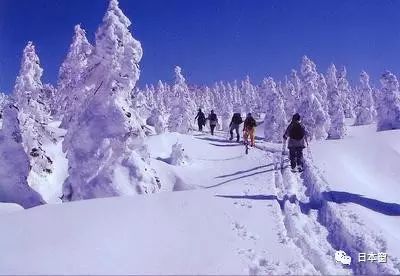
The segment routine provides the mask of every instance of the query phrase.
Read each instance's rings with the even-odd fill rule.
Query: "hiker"
[[[233,132],[235,129],[236,133],[236,137],[237,137],[236,141],[239,142],[240,138],[239,131],[239,127],[243,122],[242,118],[240,113],[234,113],[230,123],[229,126],[230,132],[230,136],[229,140],[233,140]]]
[[[195,120],[195,122],[197,118],[198,128],[201,133],[203,129],[203,125],[204,127],[205,125],[206,120],[205,115],[202,111],[200,107],[198,110],[197,116],[196,114]]]
[[[211,110],[211,112],[208,117],[207,120],[209,120],[210,127],[211,131],[211,135],[214,135],[214,132],[216,125],[217,127],[218,121],[217,115],[214,112],[214,110]]]
[[[303,171],[303,149],[308,145],[306,129],[299,119],[301,119],[300,115],[297,113],[293,115],[291,122],[284,133],[283,138],[285,142],[289,137],[288,145],[290,162],[292,171],[295,171],[297,165],[299,171]]]
[[[255,119],[253,118],[251,113],[248,113],[246,118],[244,122],[244,126],[243,130],[244,134],[243,136],[245,144],[248,144],[248,138],[250,138],[250,145],[252,148],[255,144],[254,139],[255,141],[255,128],[257,124],[256,123]]]

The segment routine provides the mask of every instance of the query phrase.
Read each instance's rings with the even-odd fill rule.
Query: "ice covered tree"
[[[266,108],[265,112],[264,125],[264,137],[266,141],[275,142],[282,142],[282,136],[285,130],[287,122],[286,121],[286,114],[284,109],[284,105],[282,97],[278,91],[275,81],[270,77],[269,77],[265,79],[264,78],[261,88],[265,96],[266,103],[265,104]]]
[[[289,81],[292,86],[293,86],[293,90],[292,93],[294,97],[294,101],[293,105],[295,108],[295,112],[300,104],[300,98],[301,81],[296,70],[292,69],[289,77]]]
[[[161,112],[162,116],[166,116],[165,115],[167,111],[166,103],[167,91],[166,87],[162,81],[160,79],[157,83],[155,95],[154,100],[155,98],[155,104],[159,111]]]
[[[78,84],[83,81],[87,73],[89,58],[93,51],[93,47],[87,39],[85,30],[79,25],[76,25],[74,29],[74,35],[68,53],[59,70],[56,99],[57,113],[60,117],[64,117],[63,122],[63,126],[66,127],[73,113],[80,107],[87,95],[87,90],[77,86]]]
[[[299,96],[300,103],[297,109],[298,113],[302,116],[302,121],[307,129],[309,133],[312,138],[321,139],[325,139],[327,136],[327,130],[329,126],[329,116],[324,110],[322,105],[319,101],[316,95],[319,93],[318,88],[318,83],[319,75],[316,70],[316,65],[308,57],[304,56],[302,60],[301,69],[301,86]]]
[[[345,119],[342,101],[343,99],[340,94],[338,89],[337,74],[336,76],[337,71],[335,65],[331,64],[328,69],[326,76],[327,88],[327,94],[328,110],[331,122],[330,127],[328,131],[328,138],[333,139],[340,139],[344,137],[346,133]]]
[[[377,96],[377,130],[380,131],[395,129],[400,129],[400,99],[399,84],[397,79],[395,75],[388,71],[386,71],[382,76],[380,80],[382,87]]]
[[[233,111],[233,101],[231,92],[231,86],[225,86],[221,81],[222,90],[220,96],[221,101],[220,102],[220,108],[218,112],[219,112],[221,125],[221,129],[225,131],[229,131],[229,125]]]
[[[346,118],[354,118],[355,114],[354,113],[354,108],[353,95],[348,81],[347,80],[346,75],[347,77],[347,71],[345,67],[340,68],[342,69],[337,71],[337,78],[339,94],[341,95],[343,104],[344,113]]]
[[[133,93],[132,97],[132,101],[133,107],[136,111],[140,118],[141,122],[142,126],[143,125],[146,119],[150,116],[151,110],[150,105],[149,107],[148,102],[145,93],[147,92],[138,89]]]
[[[285,109],[285,113],[289,116],[293,115],[296,111],[296,107],[298,104],[298,92],[295,87],[294,83],[287,77],[286,76],[284,84],[282,88],[282,95]],[[264,97],[264,103],[267,103],[266,99]],[[268,108],[264,104],[264,109]],[[260,90],[261,91],[263,91],[262,86]],[[262,96],[265,97],[265,95]]]
[[[246,112],[251,112],[256,111],[257,107],[258,101],[256,94],[255,88],[251,82],[249,76],[246,76],[245,80],[242,81],[241,86],[241,93],[242,103]]]
[[[358,90],[359,95],[358,98],[358,102],[356,108],[356,114],[355,125],[363,125],[370,124],[375,120],[376,112],[372,95],[372,90],[369,81],[369,75],[363,70],[360,75],[360,87]]]
[[[24,50],[21,64],[21,68],[14,87],[14,95],[19,111],[18,115],[22,137],[22,142],[25,152],[29,155],[30,163],[32,168],[30,172],[28,181],[30,186],[35,187],[42,184],[40,179],[47,176],[53,171],[53,162],[48,155],[43,145],[50,143],[55,142],[55,137],[48,127],[50,119],[50,108],[46,103],[46,99],[43,85],[41,79],[43,71],[40,65],[40,60],[36,54],[34,45],[29,41]]]
[[[175,70],[175,82],[172,88],[173,98],[171,102],[170,115],[168,121],[168,128],[170,132],[188,133],[189,130],[193,128],[191,123],[194,117],[196,107],[190,98],[187,84],[180,67],[176,65]]]
[[[164,132],[165,132],[166,126],[165,118],[163,117],[161,112],[158,108],[154,108],[151,113],[149,118],[147,118],[146,123],[147,125],[152,126],[154,127],[156,134],[160,134]]]
[[[3,127],[0,131],[0,198],[0,202],[16,203],[26,208],[33,207],[45,203],[39,194],[29,186],[27,180],[30,168],[30,161],[22,145],[22,138],[18,120],[18,110],[16,106],[10,103],[5,106],[3,116]]]
[[[325,112],[328,113],[328,107],[327,98],[328,90],[326,81],[325,76],[321,73],[318,78],[318,89],[319,93],[318,94],[318,98]]]
[[[170,162],[172,165],[179,166],[185,165],[188,161],[189,159],[187,155],[185,154],[183,146],[181,143],[177,142],[172,146],[172,150],[170,158]]]
[[[7,104],[8,104],[9,100],[9,96],[1,92],[0,93],[0,130],[2,127],[2,123],[3,111]]]
[[[147,150],[143,142],[144,132],[140,126],[138,113],[130,105],[130,94],[140,76],[139,63],[142,57],[142,48],[140,42],[133,38],[129,30],[131,23],[118,6],[118,0],[111,0],[102,22],[96,33],[94,54],[90,60],[88,72],[82,87],[89,87],[87,99],[76,114],[76,119],[72,120],[65,137],[63,147],[67,154],[69,169],[69,175],[63,185],[63,197],[64,201],[123,195],[153,193],[159,191],[160,185],[151,166]]]

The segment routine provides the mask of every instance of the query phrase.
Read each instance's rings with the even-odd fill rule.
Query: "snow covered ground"
[[[287,168],[287,158],[280,153],[281,145],[261,142],[245,156],[243,145],[227,141],[225,134],[219,133],[213,137],[207,134],[185,135],[170,133],[150,137],[146,140],[153,164],[158,173],[165,192],[152,195],[89,200],[62,204],[46,205],[26,210],[19,210],[0,205],[0,247],[4,253],[0,259],[0,274],[297,274],[305,274],[400,273],[399,237],[398,233],[400,197],[395,193],[395,183],[399,173],[395,166],[400,151],[397,131],[374,133],[374,126],[351,128],[349,137],[343,140],[312,143],[312,155],[307,154],[307,165],[303,174],[293,174]],[[388,264],[357,264],[357,252],[379,252],[386,249],[389,256]],[[184,165],[176,166],[170,164],[171,148],[177,142],[181,143],[186,157]],[[343,249],[353,257],[352,265],[347,267],[335,262],[334,252]],[[367,140],[365,133],[369,133],[368,143],[361,142]],[[381,152],[387,158],[383,162]]]

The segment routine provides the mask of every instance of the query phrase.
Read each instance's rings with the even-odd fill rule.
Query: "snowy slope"
[[[312,228],[316,226],[314,220],[308,220],[295,205],[285,200],[277,201],[277,172],[273,154],[254,149],[246,156],[241,145],[234,143],[226,143],[224,139],[200,135],[194,137],[174,134],[151,137],[148,142],[152,147],[152,158],[159,158],[159,169],[164,168],[161,181],[168,181],[167,177],[178,180],[176,189],[198,188],[193,190],[174,193],[165,193],[149,196],[91,200],[60,205],[48,205],[8,215],[3,215],[0,224],[3,233],[0,238],[0,246],[8,253],[0,261],[0,273],[39,273],[50,274],[60,272],[68,274],[130,273],[159,274],[189,274],[308,273],[314,274],[318,271],[330,271],[343,272],[341,266],[335,265],[332,258],[326,254],[333,251],[323,237],[318,241],[323,247],[323,253],[318,248],[312,252],[315,258],[324,259],[324,263],[314,265],[306,254],[316,243],[305,237],[296,240],[292,237],[302,231],[301,227]],[[191,162],[179,168],[161,161],[169,156],[170,147],[178,138],[183,145]],[[291,206],[291,213],[285,214],[281,209],[281,204]]]
[[[355,213],[366,225],[372,232],[376,232],[378,237],[382,237],[386,242],[386,251],[392,259],[400,263],[400,234],[398,230],[400,225],[400,194],[398,194],[400,174],[399,166],[400,162],[400,131],[396,130],[383,132],[376,132],[376,124],[365,126],[349,127],[348,136],[343,140],[331,140],[313,143],[312,150],[315,164],[319,167],[329,185],[334,201],[342,203],[333,208],[341,208],[345,207]]]
[[[227,141],[221,132],[218,137],[202,134],[186,135],[171,133],[146,138],[146,143],[149,147],[151,158],[166,192],[147,196],[126,197],[90,200],[56,205],[46,205],[22,211],[0,214],[0,247],[6,254],[0,258],[0,274],[215,274],[306,274],[399,273],[398,264],[392,261],[386,265],[364,267],[355,264],[347,268],[333,261],[335,249],[349,250],[353,258],[359,249],[354,246],[357,231],[368,231],[368,224],[354,229],[354,219],[345,204],[332,208],[333,203],[323,198],[323,193],[332,189],[309,159],[304,175],[292,174],[287,168],[287,159],[279,151],[280,145],[258,141],[258,148],[253,149],[245,156],[243,145]],[[187,160],[186,164],[179,166],[170,165],[171,147],[178,141],[182,144]],[[318,145],[314,144],[314,156],[317,160]],[[396,229],[395,225],[386,224],[390,231]],[[384,240],[390,245],[395,245],[394,240]],[[367,245],[376,245],[371,239]],[[357,215],[358,223],[363,218]]]

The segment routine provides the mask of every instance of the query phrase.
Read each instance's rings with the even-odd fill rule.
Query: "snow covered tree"
[[[69,163],[69,175],[64,184],[63,191],[63,200],[65,201],[133,194],[153,193],[159,191],[160,185],[150,164],[149,155],[143,142],[144,132],[140,126],[138,113],[130,106],[130,94],[140,76],[139,63],[142,57],[142,50],[140,42],[134,39],[128,28],[131,24],[130,20],[125,16],[119,7],[117,0],[111,0],[102,23],[96,32],[95,49],[89,64],[89,68],[82,87],[88,87],[88,95],[86,101],[77,112],[68,129],[63,144]]]
[[[346,68],[343,65],[342,69],[337,71],[337,79],[339,94],[342,98],[344,112],[346,118],[355,118],[354,109],[353,95],[349,84],[346,78],[347,72]]]
[[[16,203],[26,208],[37,206],[45,203],[39,194],[28,185],[27,180],[30,168],[30,161],[22,145],[22,138],[18,120],[18,110],[16,106],[10,103],[4,107],[3,127],[0,131],[0,198],[0,202]]]
[[[241,90],[242,103],[246,112],[246,113],[255,111],[257,107],[258,101],[256,95],[255,87],[252,84],[249,76],[246,76],[245,80],[243,80],[241,86],[240,90]]]
[[[233,111],[233,102],[231,92],[231,86],[227,86],[223,85],[222,94],[220,95],[221,103],[220,108],[218,111],[221,118],[220,120],[221,124],[221,130],[226,131],[228,131],[231,118]]]
[[[327,88],[327,94],[328,110],[330,118],[331,124],[328,133],[328,138],[333,139],[340,139],[344,137],[346,133],[345,119],[342,101],[343,99],[340,94],[338,88],[337,76],[336,73],[337,73],[335,65],[332,63],[328,69],[326,76]]]
[[[0,130],[2,127],[2,123],[3,111],[4,109],[7,105],[9,101],[9,96],[1,92],[0,93]]]
[[[165,116],[167,111],[166,102],[167,92],[166,88],[164,84],[160,79],[157,83],[155,95],[154,100],[155,98],[155,104],[158,109],[162,115],[163,116]]]
[[[172,150],[170,159],[170,163],[173,165],[177,166],[181,166],[186,164],[189,158],[188,157],[185,153],[184,150],[183,146],[181,143],[177,142],[172,146]]]
[[[267,107],[265,111],[264,126],[264,137],[266,141],[273,142],[282,142],[282,136],[285,130],[287,122],[286,121],[286,114],[284,109],[284,105],[282,97],[277,90],[276,84],[274,80],[270,77],[264,79],[261,88],[264,92],[266,101],[265,106]]]
[[[318,98],[325,112],[328,113],[328,105],[327,98],[328,90],[326,81],[325,76],[321,73],[320,75],[319,73],[318,84],[318,89],[319,93],[318,94]]]
[[[369,81],[369,75],[363,70],[360,75],[360,80],[361,86],[358,91],[359,91],[359,95],[356,110],[356,116],[355,125],[362,125],[371,124],[374,120],[376,116],[376,111],[374,105],[372,94],[372,90]]]
[[[386,71],[382,76],[380,80],[382,87],[377,97],[377,130],[380,131],[395,129],[400,129],[400,99],[399,84],[397,79],[395,75],[388,71]]]
[[[329,126],[329,116],[324,110],[316,95],[319,93],[318,88],[318,83],[319,75],[316,70],[316,65],[308,57],[304,56],[302,60],[301,69],[301,88],[299,94],[300,104],[297,110],[302,117],[302,121],[307,129],[309,133],[312,138],[321,139],[325,139],[327,136],[327,130]]]
[[[146,124],[154,127],[156,133],[159,134],[164,133],[166,128],[166,124],[165,120],[160,111],[158,108],[154,108],[151,113],[150,117],[146,119]]]
[[[295,87],[294,83],[287,77],[286,76],[284,84],[282,88],[282,94],[285,110],[285,112],[288,116],[293,115],[296,111],[296,107],[298,104],[298,92]],[[264,93],[260,96],[265,97],[266,93]],[[268,103],[267,102],[265,98],[263,99],[264,103]],[[264,105],[264,110],[268,107]],[[263,91],[262,87],[259,91]]]
[[[93,50],[93,46],[88,41],[86,37],[86,32],[82,29],[80,25],[76,25],[74,30],[75,32],[66,58],[59,69],[56,101],[57,111],[57,116],[64,117],[63,120],[62,126],[66,127],[75,111],[80,107],[87,95],[87,90],[80,87],[78,89],[78,84],[83,81],[87,73],[89,58]]]
[[[138,89],[135,92],[132,96],[132,101],[133,107],[136,111],[140,118],[141,124],[141,125],[145,125],[145,120],[150,116],[151,110],[150,106],[148,106],[148,102],[146,98],[145,92],[142,91]]]
[[[32,168],[30,172],[28,181],[30,186],[35,188],[42,183],[41,179],[52,173],[53,169],[53,162],[48,155],[44,147],[45,144],[56,142],[55,137],[48,127],[50,119],[50,107],[46,105],[46,99],[43,85],[41,79],[43,70],[40,66],[40,62],[32,42],[28,42],[24,50],[21,64],[21,68],[14,87],[14,95],[19,111],[18,115],[22,136],[22,140],[25,152],[29,155],[30,163]]]
[[[294,97],[294,103],[292,104],[295,108],[294,112],[295,111],[297,110],[299,105],[300,105],[300,98],[301,81],[296,70],[292,69],[289,77],[289,81],[290,83],[293,87],[293,91],[291,92]]]
[[[168,120],[168,128],[170,132],[178,132],[183,134],[188,133],[189,130],[193,128],[191,123],[193,119],[196,108],[194,104],[190,98],[187,84],[185,78],[183,77],[181,68],[177,65],[175,68],[175,82],[172,88],[172,91],[174,96],[171,103],[170,116]]]

